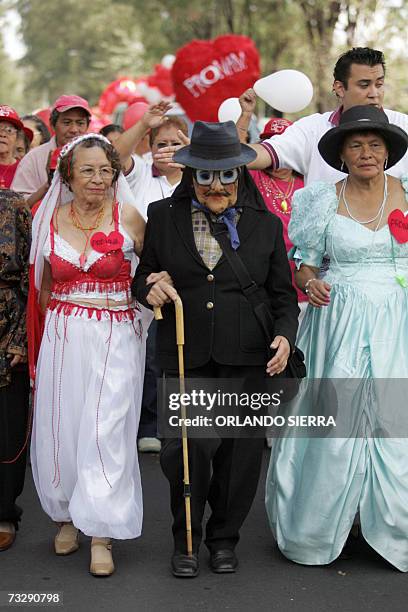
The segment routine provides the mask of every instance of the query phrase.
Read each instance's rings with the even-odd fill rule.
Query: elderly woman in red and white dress
[[[126,539],[140,536],[142,521],[142,495],[137,453],[134,442],[138,428],[143,380],[146,323],[141,318],[150,316],[131,297],[130,285],[136,264],[136,255],[141,252],[145,224],[135,205],[122,173],[118,155],[107,139],[101,135],[87,134],[64,146],[52,184],[34,218],[31,259],[35,266],[35,285],[46,316],[36,373],[35,414],[32,443],[32,462],[34,479],[43,509],[60,526],[55,541],[55,553],[64,555],[78,550],[78,530],[92,537],[91,574],[109,575],[114,571],[109,538]]]

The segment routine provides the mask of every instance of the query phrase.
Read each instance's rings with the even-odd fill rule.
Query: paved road
[[[157,456],[143,454],[141,461],[144,490],[145,516],[143,536],[139,540],[114,543],[114,556],[117,572],[110,578],[94,578],[88,573],[89,559],[89,539],[82,535],[81,550],[68,557],[56,557],[52,551],[54,528],[39,506],[33,487],[30,470],[27,475],[27,483],[21,502],[25,510],[24,520],[14,547],[0,556],[0,590],[35,591],[63,591],[64,609],[77,612],[100,610],[150,612],[182,612],[189,610],[217,612],[225,610],[244,611],[255,609],[291,612],[325,612],[331,610],[346,612],[366,610],[390,612],[402,612],[408,609],[408,576],[395,570],[363,544],[358,546],[354,557],[347,561],[338,561],[327,567],[316,568],[296,565],[282,557],[276,547],[267,524],[263,501],[263,487],[260,485],[255,503],[242,532],[242,538],[237,550],[240,561],[239,573],[221,576],[212,574],[208,568],[206,549],[201,551],[201,575],[194,580],[178,580],[172,577],[169,570],[169,560],[172,549],[167,484],[161,473]],[[268,456],[265,450],[264,479]]]

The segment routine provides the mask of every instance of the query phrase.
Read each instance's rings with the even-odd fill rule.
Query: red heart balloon
[[[123,245],[124,239],[123,235],[117,231],[111,231],[108,236],[102,232],[98,232],[93,235],[90,242],[92,248],[96,251],[102,253],[106,253],[112,251],[121,249]]]
[[[252,87],[254,83],[260,76],[259,55],[254,43],[250,38],[240,35],[225,35],[209,41],[203,40],[194,40],[181,48],[176,55],[176,59],[172,67],[172,77],[177,101],[182,106],[190,120],[218,121],[218,108],[225,99],[232,97],[239,97],[247,88]]]
[[[408,242],[408,219],[401,210],[395,209],[389,214],[388,219],[389,228],[391,233],[394,237],[399,243],[404,243]]]

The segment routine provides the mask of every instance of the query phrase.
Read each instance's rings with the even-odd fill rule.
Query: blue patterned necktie
[[[237,213],[237,209],[234,207],[230,207],[225,210],[222,214],[216,215],[216,222],[221,222],[225,224],[227,228],[229,235],[232,248],[235,250],[240,246],[240,242],[235,222],[235,220]],[[193,206],[207,214],[211,214],[211,211],[206,207],[200,203],[192,199]]]

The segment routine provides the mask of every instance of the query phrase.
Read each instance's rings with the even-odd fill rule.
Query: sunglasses
[[[234,183],[238,180],[240,173],[240,168],[234,168],[232,169],[223,170],[217,171],[212,170],[194,169],[193,171],[194,177],[197,183],[202,186],[210,186],[217,177],[222,185],[229,185]]]

